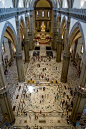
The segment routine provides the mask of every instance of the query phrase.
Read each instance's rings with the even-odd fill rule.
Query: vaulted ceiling
[[[47,0],[45,1],[49,2],[50,6],[55,8],[56,7],[62,8],[63,2],[67,1],[67,4],[70,9],[73,5],[74,0]],[[28,3],[29,7],[35,7],[38,2],[42,0],[13,0],[12,1],[13,3],[13,7],[17,8],[18,6],[19,1],[21,1],[19,2],[23,1],[24,8],[25,6],[26,8]],[[58,7],[58,5],[59,5],[59,6]]]

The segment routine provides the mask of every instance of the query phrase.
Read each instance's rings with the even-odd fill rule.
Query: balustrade
[[[20,15],[26,12],[30,12],[29,11],[34,9],[32,8],[0,8],[0,22],[6,21],[8,19],[15,17],[17,14]]]

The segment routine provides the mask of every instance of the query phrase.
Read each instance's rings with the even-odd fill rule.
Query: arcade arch
[[[61,32],[62,45],[62,50],[64,50],[65,44],[65,39],[66,33],[67,25],[65,17],[64,16],[61,24],[61,30],[60,34]]]
[[[75,23],[70,33],[69,40],[70,49],[71,55],[71,61],[72,59],[77,67],[78,72],[82,72],[82,66],[85,60],[85,41],[83,32],[81,24],[78,22],[76,23]]]
[[[23,60],[25,60],[24,49],[24,44],[25,32],[25,25],[23,17],[21,17],[20,22],[20,34],[21,46],[22,50]]]
[[[24,22],[23,17],[21,17],[20,22],[20,34],[21,44],[24,40],[25,32],[25,26]],[[22,45],[23,45],[23,44],[22,43]]]
[[[3,56],[2,49],[3,49],[3,47],[5,47],[5,45],[7,45],[7,44],[3,44],[4,41],[4,39],[6,39],[7,38],[7,43],[9,41],[12,44],[12,46],[9,46],[12,47],[12,51],[16,52],[16,43],[17,43],[17,36],[16,36],[16,33],[14,28],[11,23],[7,21],[5,24],[2,31],[2,34],[1,34],[1,42],[0,42],[0,60],[2,62],[2,59],[3,57],[2,56]],[[5,37],[7,37],[5,38]],[[9,47],[8,47],[9,48]],[[5,48],[6,49],[6,48]],[[11,49],[11,48],[10,49]],[[11,54],[12,54],[12,53]],[[12,55],[11,56],[12,56]]]

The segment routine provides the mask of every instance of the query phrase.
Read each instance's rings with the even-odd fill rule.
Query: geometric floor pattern
[[[46,87],[42,86],[41,87],[39,86],[33,86],[27,85],[29,86],[24,86],[24,88],[22,96],[20,105],[22,105],[18,108],[22,109],[22,112],[26,112],[28,113],[29,111],[38,112],[42,111],[43,113],[50,112],[54,112],[52,111],[59,112],[63,112],[62,108],[61,107],[61,101],[60,103],[61,97],[59,91],[60,91],[60,87],[58,86],[50,87],[52,86],[44,86]],[[45,90],[42,89],[45,88]],[[31,92],[32,89],[32,94]],[[59,98],[57,97],[60,96]],[[25,94],[26,92],[26,96]]]
[[[44,49],[44,47],[40,49],[40,57],[32,57],[33,51],[30,51],[30,61],[28,65],[25,65],[24,70],[25,68],[25,82],[23,83],[19,83],[17,87],[16,88],[14,95],[13,93],[12,106],[16,119],[15,124],[12,126],[18,128],[25,129],[26,127],[30,127],[30,129],[33,129],[37,127],[37,129],[74,129],[74,128],[70,122],[68,125],[67,120],[67,113],[66,102],[68,105],[68,110],[69,108],[68,116],[72,115],[71,114],[72,107],[71,106],[71,101],[73,101],[73,98],[74,96],[70,94],[70,89],[71,87],[74,93],[74,91],[77,84],[78,86],[78,82],[79,78],[76,70],[70,63],[70,66],[68,76],[68,83],[62,83],[60,82],[62,66],[62,61],[59,63],[56,62],[56,58],[53,58],[49,59],[49,57],[45,57],[41,58],[42,55],[45,56],[46,56],[46,49],[45,51],[46,45]],[[27,80],[31,80],[31,78],[34,82],[34,79],[36,83],[33,83],[27,84]],[[58,80],[59,83],[51,83],[50,84],[51,80]],[[55,51],[53,51],[54,56],[53,57],[57,56],[56,55]],[[43,54],[44,51],[44,55]],[[64,104],[63,102],[64,100]]]

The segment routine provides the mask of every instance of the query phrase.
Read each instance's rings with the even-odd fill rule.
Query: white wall
[[[68,8],[67,0],[63,0],[63,3],[62,8]]]
[[[72,28],[77,21],[78,20],[76,20],[72,18],[70,20],[70,26],[69,33],[70,33]]]
[[[57,8],[61,7],[59,5],[59,4],[58,0],[57,1]]]
[[[13,7],[12,0],[0,0],[0,8],[10,8],[11,7],[12,8]]]
[[[27,0],[27,7],[29,7],[29,0]]]
[[[73,8],[86,8],[86,0],[74,0]]]
[[[18,8],[19,7],[21,7],[19,8],[24,7],[23,2],[23,0],[19,0]]]

